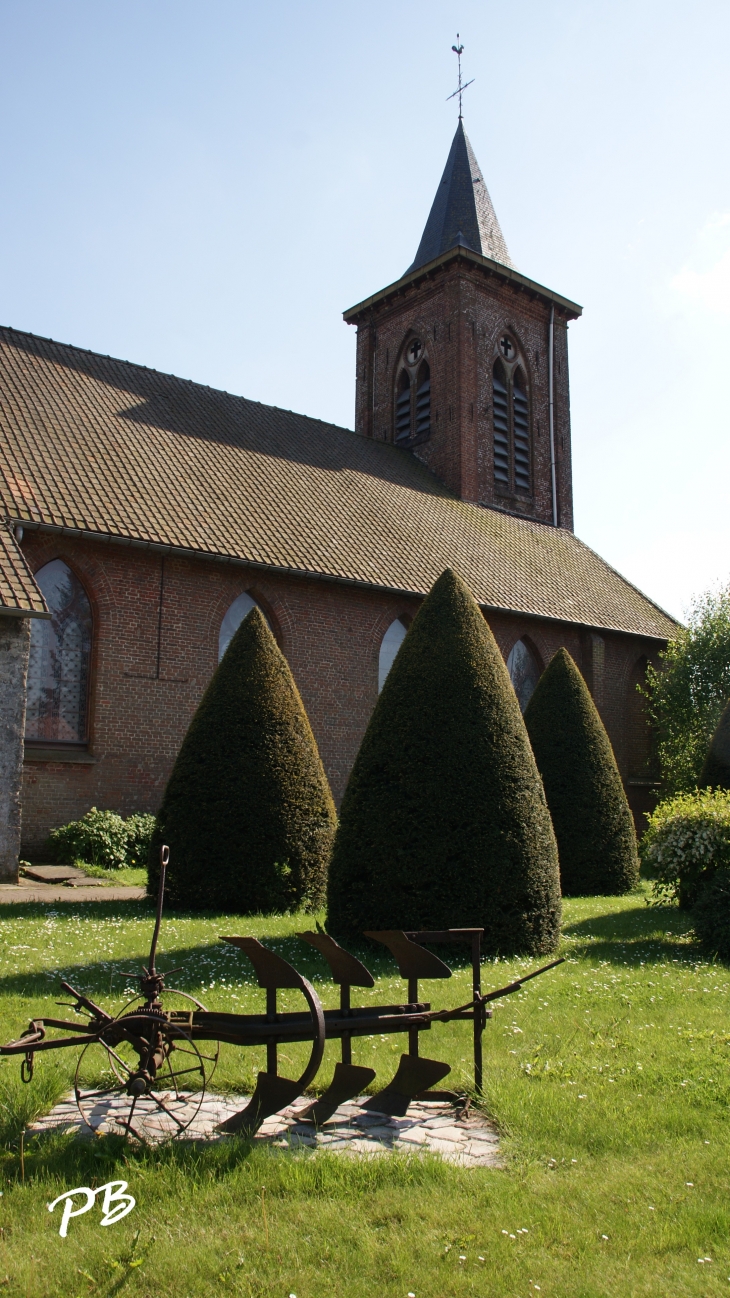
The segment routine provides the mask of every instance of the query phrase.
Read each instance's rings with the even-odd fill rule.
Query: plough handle
[[[96,1017],[104,1021],[110,1021],[110,1017],[107,1013],[88,998],[74,989],[71,985],[66,982],[62,981],[61,984],[62,989],[72,995],[80,1006],[86,1009]]]
[[[565,956],[558,959],[512,983],[505,987],[488,993],[481,998],[483,1002],[487,1002],[501,998],[503,996],[511,994],[519,990],[524,983],[565,962]]]
[[[160,875],[158,893],[156,918],[149,959],[148,972],[150,976],[156,975],[155,963],[157,946],[161,922],[164,896],[166,869],[169,862],[169,848],[166,844],[160,847]]]

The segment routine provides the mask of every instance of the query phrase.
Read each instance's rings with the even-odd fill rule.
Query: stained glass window
[[[44,566],[34,576],[45,598],[53,620],[34,619],[32,625],[27,690],[26,739],[51,742],[83,743],[87,737],[87,703],[92,630],[91,608],[83,586],[64,562],[57,559]]]

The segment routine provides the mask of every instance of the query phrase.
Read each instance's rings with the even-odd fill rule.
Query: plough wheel
[[[148,1012],[125,1009],[97,1038],[84,1047],[76,1068],[74,1090],[77,1107],[86,1124],[94,1131],[102,1125],[105,1132],[157,1145],[180,1138],[197,1118],[218,1058],[218,1043],[202,1051],[183,1027]]]

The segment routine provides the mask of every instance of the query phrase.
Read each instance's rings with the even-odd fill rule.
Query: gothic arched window
[[[529,399],[524,367],[519,362],[517,350],[512,340],[505,336],[499,342],[499,355],[493,366],[493,420],[494,480],[497,487],[509,493],[531,493],[531,449]]]
[[[541,674],[540,667],[534,654],[528,644],[522,639],[515,643],[507,659],[507,668],[522,712],[524,712],[538,682]]]
[[[230,642],[241,623],[250,611],[257,606],[256,601],[247,593],[243,593],[236,598],[228,609],[222,621],[219,634],[219,647],[218,658],[220,662]]]
[[[648,663],[646,656],[642,656],[635,663],[629,675],[627,703],[626,731],[628,744],[627,763],[629,777],[647,780],[653,778],[656,773],[653,757],[652,730],[646,707],[647,700],[641,691],[646,687],[646,674]]]
[[[401,619],[396,619],[386,630],[381,643],[379,655],[378,692],[382,690],[383,686],[407,632],[407,628]]]
[[[395,388],[394,439],[397,445],[413,445],[428,439],[431,429],[431,372],[423,345],[417,338],[412,338],[405,347],[397,373]]]
[[[56,558],[35,573],[35,580],[43,594],[52,616],[51,620],[33,619],[27,685],[26,740],[77,744],[87,742],[88,689],[92,633],[91,607],[81,582],[62,560]]]

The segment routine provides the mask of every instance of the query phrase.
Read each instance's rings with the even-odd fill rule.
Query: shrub
[[[682,908],[692,907],[718,870],[730,868],[730,792],[701,790],[661,802],[648,819],[648,827],[641,841],[641,856],[646,872],[651,877],[655,900],[659,902],[676,899]]]
[[[111,811],[101,811],[93,806],[81,819],[52,830],[49,835],[49,848],[55,859],[64,864],[72,864],[79,861],[109,869],[123,868],[127,862],[128,831],[125,822],[120,815]]]
[[[135,813],[126,819],[127,836],[126,862],[127,866],[140,867],[146,865],[155,824],[155,816],[149,813]]]
[[[366,929],[484,926],[487,952],[540,952],[553,951],[559,939],[561,907],[556,844],[541,783],[506,667],[488,626],[467,586],[449,569],[437,581],[413,621],[380,694],[347,785],[332,860],[328,890],[328,927],[334,934],[357,935]]]
[[[697,786],[711,737],[730,694],[730,587],[718,593],[708,593],[695,601],[686,627],[678,628],[677,635],[660,655],[661,668],[658,672],[650,665],[647,671],[647,711],[655,729],[657,753],[660,762],[664,797],[690,791]]]
[[[711,956],[716,956],[725,961],[730,961],[730,870],[719,870],[701,892],[693,909],[693,916],[696,934]]]
[[[710,787],[725,790],[730,790],[730,702],[728,702],[721,716],[712,738],[698,781],[700,788]]]
[[[305,710],[285,659],[260,611],[254,608],[239,627],[206,690],[177,756],[156,822],[149,857],[150,891],[157,891],[159,844],[169,844],[168,897],[173,905],[248,914],[318,906],[323,899],[327,868],[336,820],[334,805]]]
[[[639,866],[634,824],[610,741],[583,677],[569,653],[562,647],[554,656],[537,685],[525,711],[525,723],[545,789],[558,846],[562,894],[566,895],[622,894],[630,890],[638,882]]]

